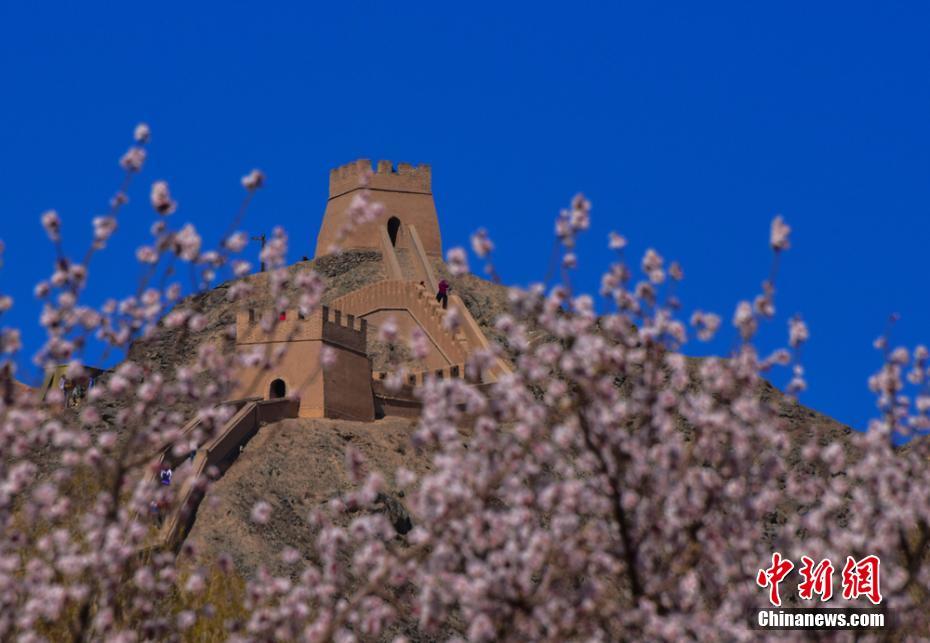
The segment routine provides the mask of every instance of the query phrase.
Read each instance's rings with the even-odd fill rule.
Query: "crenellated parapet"
[[[390,190],[415,193],[431,194],[431,167],[427,164],[414,165],[407,163],[399,163],[395,166],[391,160],[380,160],[373,166],[369,159],[360,159],[330,170],[329,195],[331,199],[361,187],[366,187],[373,190]]]
[[[335,344],[360,353],[365,353],[366,349],[368,324],[366,320],[327,306],[323,306],[309,315],[303,315],[299,309],[291,309],[279,312],[253,309],[238,311],[236,319],[236,341],[238,345],[265,344],[283,342],[322,341]]]
[[[463,364],[453,364],[437,369],[406,373],[403,377],[402,384],[411,387],[416,387],[424,384],[430,379],[463,379],[473,383],[482,383],[482,378],[481,374],[475,374],[475,377],[468,377],[467,367]],[[377,371],[372,373],[372,379],[378,381],[387,381],[391,374],[389,371]]]
[[[338,344],[361,353],[367,353],[367,339],[368,321],[351,314],[345,314],[340,310],[331,308],[323,305],[320,312],[322,323],[322,336],[325,341]]]

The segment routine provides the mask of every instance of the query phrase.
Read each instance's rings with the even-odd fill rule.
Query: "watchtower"
[[[295,395],[300,398],[299,417],[326,417],[370,422],[375,418],[371,386],[371,366],[366,352],[367,338],[367,321],[325,306],[305,317],[297,309],[279,312],[252,310],[238,311],[236,319],[237,349],[270,358],[276,355],[276,349],[286,349],[279,358],[266,365],[263,359],[251,366],[243,366],[240,370],[240,386],[234,397],[241,398],[255,396],[273,398]],[[321,368],[324,346],[333,353],[336,362],[325,368]]]
[[[341,249],[368,249],[381,250],[383,242],[387,241],[394,245],[402,237],[404,226],[414,226],[427,256],[442,257],[442,248],[437,213],[431,189],[431,170],[429,165],[423,164],[416,166],[406,163],[398,163],[396,169],[390,160],[380,160],[374,169],[369,159],[361,159],[330,171],[329,197],[317,241],[315,256],[320,257],[330,253],[341,229],[348,223],[348,210],[354,196],[362,189],[370,189],[372,199],[385,207],[385,216],[378,221],[357,227],[341,243]]]

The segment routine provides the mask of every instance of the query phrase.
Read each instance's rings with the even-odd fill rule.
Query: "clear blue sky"
[[[90,218],[102,212],[121,175],[116,163],[136,122],[149,121],[154,132],[149,159],[113,246],[93,264],[91,301],[105,293],[130,293],[135,286],[134,248],[145,239],[151,219],[146,190],[152,180],[167,178],[180,205],[174,222],[191,221],[213,238],[225,228],[241,196],[239,176],[256,166],[270,178],[244,223],[253,234],[282,223],[292,234],[292,256],[311,254],[326,198],[328,169],[361,156],[431,164],[445,245],[463,244],[478,225],[486,225],[500,250],[499,269],[508,283],[525,284],[545,276],[555,214],[579,190],[594,203],[594,225],[583,243],[578,283],[592,292],[607,261],[606,235],[613,228],[627,235],[637,256],[650,246],[684,264],[684,306],[718,311],[728,322],[737,299],[754,295],[768,270],[767,236],[770,217],[781,212],[796,231],[778,283],[779,321],[763,335],[766,346],[785,335],[785,318],[800,311],[812,327],[805,358],[811,387],[803,402],[861,428],[874,409],[865,379],[880,363],[871,345],[890,312],[899,312],[898,342],[930,341],[926,248],[930,233],[930,5],[922,2],[676,3],[420,3],[400,1],[388,3],[125,3],[1,3],[0,8],[0,236],[8,245],[0,290],[14,295],[18,305],[5,323],[22,325],[30,352],[38,346],[32,284],[49,272],[52,254],[37,219],[44,209],[57,208],[64,218],[68,248],[77,255],[90,237]]]

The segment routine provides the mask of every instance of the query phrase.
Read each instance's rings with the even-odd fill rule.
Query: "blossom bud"
[[[609,232],[609,248],[613,250],[621,250],[627,246],[627,240],[623,236],[615,232]]]
[[[171,215],[176,209],[177,203],[171,197],[167,182],[163,181],[157,181],[152,184],[150,195],[151,205],[156,212],[162,215]]]
[[[60,233],[61,223],[60,218],[55,210],[49,210],[42,214],[41,219],[42,224],[45,229],[48,236],[54,242],[58,242],[60,239]]]
[[[142,168],[146,157],[146,153],[144,149],[140,147],[130,147],[120,160],[120,166],[128,172],[139,172]]]
[[[264,183],[265,179],[264,173],[257,169],[253,169],[250,173],[242,177],[241,182],[243,186],[248,190],[253,191],[262,187]]]
[[[149,126],[145,123],[139,123],[136,127],[134,131],[134,140],[141,145],[147,143],[150,139],[150,130]]]
[[[777,215],[773,220],[771,224],[770,242],[771,248],[777,252],[790,248],[790,243],[789,236],[791,229],[784,221],[781,215]]]

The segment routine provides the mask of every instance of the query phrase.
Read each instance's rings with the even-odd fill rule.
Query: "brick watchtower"
[[[442,248],[437,213],[431,190],[431,171],[429,165],[423,164],[416,166],[400,162],[395,169],[391,161],[380,160],[374,170],[370,160],[362,159],[330,171],[329,197],[317,241],[315,257],[326,255],[337,238],[338,230],[346,223],[346,211],[358,190],[363,189],[365,176],[369,175],[367,188],[371,191],[372,200],[385,205],[384,219],[357,228],[342,242],[342,249],[382,249],[383,232],[387,232],[387,238],[393,245],[402,237],[404,226],[415,226],[426,255],[442,257]]]
[[[366,352],[367,340],[367,321],[323,306],[305,318],[297,309],[280,312],[248,310],[238,311],[236,319],[237,350],[257,353],[267,359],[272,358],[277,350],[286,347],[286,351],[268,365],[262,361],[250,366],[242,366],[239,375],[240,385],[235,394],[236,398],[256,396],[271,398],[294,396],[300,398],[299,417],[326,417],[370,422],[375,418],[371,387],[371,366]],[[335,353],[335,364],[321,371],[321,352],[325,346]]]

